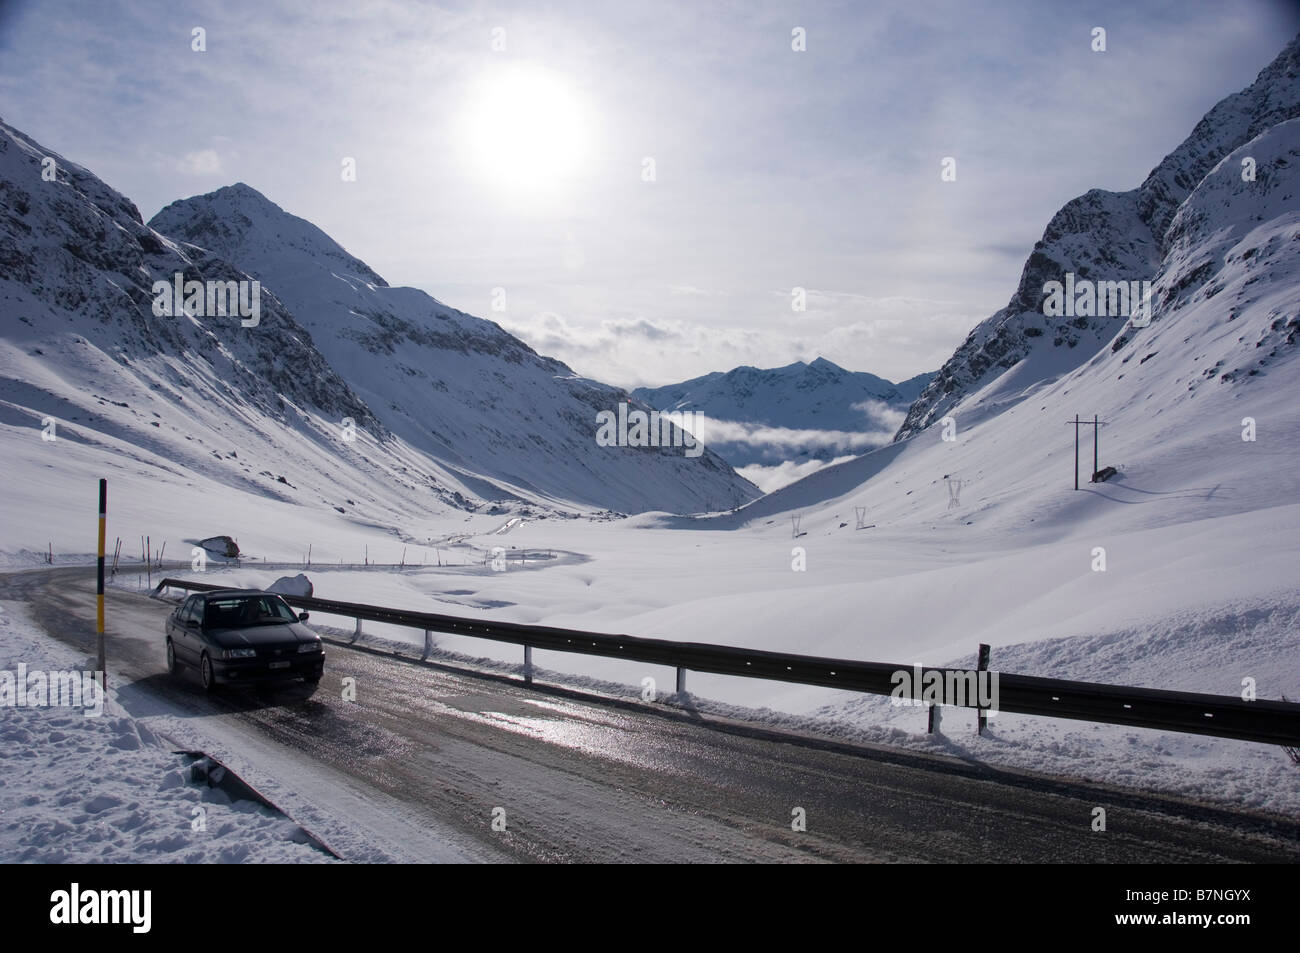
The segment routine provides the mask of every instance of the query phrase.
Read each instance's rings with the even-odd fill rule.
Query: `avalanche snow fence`
[[[677,669],[677,691],[684,691],[684,672],[691,671],[766,679],[884,695],[895,695],[899,672],[915,673],[916,666],[807,656],[734,647],[607,634],[502,621],[491,621],[306,597],[284,596],[286,601],[297,608],[355,619],[354,642],[360,634],[362,620],[420,629],[425,631],[425,658],[431,650],[430,631],[523,645],[527,681],[531,681],[531,650],[535,648],[622,659],[672,667]],[[1002,673],[998,673],[997,711],[1184,732],[1294,747],[1300,746],[1300,703],[1131,687]],[[156,594],[169,587],[192,591],[212,591],[228,587],[166,577],[155,587]],[[934,671],[946,686],[968,674],[965,670],[926,667],[921,668],[922,675]],[[961,707],[980,708],[979,700],[972,694]]]

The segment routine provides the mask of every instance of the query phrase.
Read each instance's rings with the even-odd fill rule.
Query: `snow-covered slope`
[[[705,436],[709,446],[737,467],[758,463],[773,463],[800,458],[825,460],[881,445],[894,433],[902,414],[934,376],[925,373],[897,385],[869,373],[848,371],[821,357],[809,363],[799,362],[772,370],[742,366],[727,372],[717,372],[676,384],[634,390],[632,395],[661,410],[698,412],[708,418]]]
[[[1183,202],[1167,230],[1167,252],[1153,282],[1152,322],[1148,327],[1128,327],[1082,365],[1047,381],[1026,381],[1024,389],[1007,394],[991,383],[957,408],[950,441],[937,426],[849,462],[823,470],[722,519],[741,523],[808,507],[841,512],[851,505],[866,505],[878,525],[959,521],[1006,544],[1121,527],[1131,529],[1221,516],[1293,502],[1300,487],[1300,410],[1296,406],[1300,328],[1300,118],[1277,124],[1223,157]],[[1093,443],[1090,429],[1084,431],[1079,471],[1084,492],[1073,493],[1073,428],[1066,423],[1076,415],[1103,420],[1099,464],[1123,469],[1113,481],[1090,486]],[[1249,155],[1257,165],[1255,181],[1242,181],[1240,160]],[[958,505],[951,507],[945,477],[962,481]]]
[[[240,184],[171,204],[149,222],[153,229],[225,258],[273,289],[308,329],[316,346],[391,432],[454,472],[482,476],[509,487],[517,496],[637,512],[657,509],[680,513],[736,506],[757,496],[757,490],[712,452],[687,458],[680,447],[604,447],[596,445],[596,414],[629,399],[625,392],[578,376],[559,361],[540,356],[494,323],[451,309],[418,289],[392,287],[311,223],[289,214],[247,185]]]
[[[7,464],[19,473],[23,459],[51,471],[79,456],[103,475],[124,471],[147,474],[155,481],[228,487],[262,498],[298,503],[365,519],[392,518],[404,509],[446,507],[461,490],[393,440],[364,402],[312,346],[310,336],[268,289],[262,289],[258,326],[243,328],[241,318],[155,317],[152,283],[181,274],[188,280],[242,280],[247,277],[223,260],[181,249],[143,224],[134,205],[85,170],[0,123],[0,432]],[[340,421],[350,417],[357,428],[355,441],[340,440]],[[52,182],[41,178],[45,168],[58,169]]]
[[[1280,122],[1300,116],[1300,41],[1298,37],[1244,90],[1222,100],[1197,125],[1190,136],[1152,171],[1141,187],[1121,194],[1096,189],[1071,201],[1055,215],[1027,260],[1017,289],[1008,305],[976,327],[914,404],[897,435],[897,440],[921,431],[958,407],[970,408],[979,401],[1000,400],[1081,366],[1116,337],[1127,322],[1117,317],[1044,316],[1044,283],[1063,280],[1067,272],[1092,281],[1153,279],[1171,245],[1169,227],[1182,203],[1223,157]]]
[[[382,525],[399,534],[413,522],[497,501],[546,508],[692,511],[750,500],[757,492],[712,454],[689,458],[681,451],[596,446],[595,411],[613,403],[621,392],[572,377],[496,330],[499,362],[460,399],[459,408],[481,408],[482,434],[401,384],[421,357],[410,344],[372,365],[334,364],[270,284],[262,283],[257,323],[247,328],[239,316],[155,315],[155,281],[251,281],[231,262],[199,247],[176,242],[143,224],[133,204],[87,171],[0,122],[0,438],[11,465],[64,466],[52,479],[72,478],[73,460],[88,473],[136,472],[153,479],[158,499],[180,500],[169,489],[215,498],[228,487],[251,495],[222,500],[222,513],[194,532],[240,532],[232,513],[258,511],[256,499],[308,506],[316,519]],[[468,365],[471,318],[449,316],[440,337],[444,365]],[[417,333],[383,311],[358,336],[378,353]],[[447,446],[404,439],[420,414],[428,424],[419,437],[441,428]],[[374,278],[362,264],[348,260],[358,282]],[[403,301],[423,297],[418,291],[382,289]],[[426,387],[437,389],[427,362],[418,370]],[[25,537],[11,539],[11,549],[40,544]],[[467,455],[453,444],[469,431]],[[380,408],[395,425],[390,428],[373,409]],[[486,445],[498,455],[475,456]],[[343,270],[337,258],[322,267]],[[390,338],[378,327],[388,320]]]

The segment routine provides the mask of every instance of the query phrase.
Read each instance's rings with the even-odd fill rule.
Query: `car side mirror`
[[[307,621],[309,617],[309,613],[305,611],[298,613],[298,619],[301,623]]]

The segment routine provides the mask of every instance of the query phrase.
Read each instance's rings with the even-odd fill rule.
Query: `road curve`
[[[318,689],[227,690],[205,698],[193,674],[165,675],[162,624],[170,604],[118,589],[108,593],[109,675],[131,713],[178,712],[198,731],[215,730],[273,761],[306,764],[394,819],[385,836],[404,847],[376,854],[342,836],[330,843],[345,859],[693,862],[1300,862],[1300,821],[1157,795],[980,766],[941,756],[828,741],[647,704],[614,702],[369,651],[330,645],[325,677]],[[82,652],[94,654],[94,573],[78,566],[0,575],[0,600],[22,602],[47,633]],[[1107,831],[1091,831],[1092,811],[1106,807]],[[355,700],[344,700],[343,679],[354,679]],[[807,829],[791,829],[800,808]],[[432,846],[451,843],[451,854]]]

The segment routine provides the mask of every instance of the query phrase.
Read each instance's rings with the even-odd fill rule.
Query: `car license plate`
[[[277,661],[269,663],[269,669],[281,669],[289,667],[290,663],[289,661]]]

